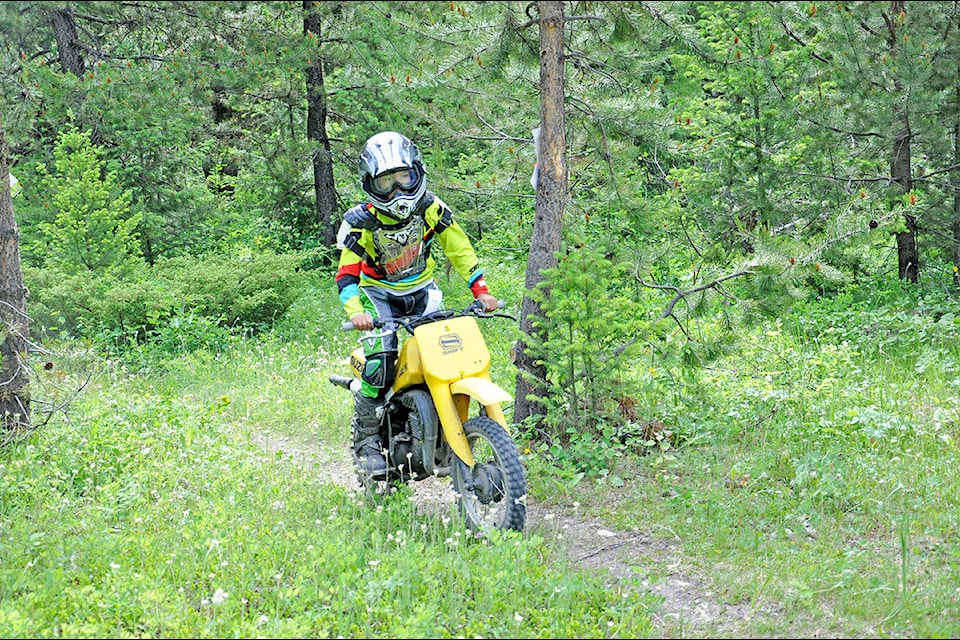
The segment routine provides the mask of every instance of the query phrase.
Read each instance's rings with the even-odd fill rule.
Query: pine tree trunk
[[[85,70],[85,66],[83,58],[75,20],[70,10],[65,8],[50,11],[49,17],[56,41],[61,69],[64,73],[70,73],[79,78],[83,76]]]
[[[954,266],[953,282],[955,286],[960,286],[960,190],[954,190],[952,229],[953,249],[952,253]],[[951,173],[953,177],[953,184],[960,184],[960,114],[954,116],[959,119],[954,123],[953,132],[954,149],[953,164],[955,168]],[[957,104],[960,105],[960,85],[956,86],[955,93]]]
[[[543,1],[537,3],[540,18],[541,146],[538,162],[539,174],[537,188],[535,217],[525,278],[525,290],[534,290],[543,279],[542,270],[555,267],[558,263],[556,253],[560,250],[564,202],[567,196],[567,180],[564,100],[565,96],[564,63],[564,15],[563,2]],[[546,377],[545,367],[536,361],[527,348],[530,336],[540,333],[533,322],[542,315],[541,305],[526,295],[523,300],[521,314],[521,329],[524,335],[516,349],[514,362],[518,368],[513,419],[517,424],[531,417],[540,417],[545,413],[542,404],[527,397],[531,394],[541,393]]]
[[[896,129],[891,165],[891,178],[902,188],[904,193],[909,193],[913,186],[911,159],[911,146],[912,132],[910,126],[909,115],[904,106],[894,107],[893,125]],[[898,253],[898,273],[900,279],[916,283],[919,279],[919,253],[917,239],[917,218],[909,213],[905,213],[905,230],[896,234]],[[888,41],[892,60],[897,58],[897,44],[898,38],[893,21],[888,21],[890,32]],[[905,8],[905,3],[901,0],[893,0],[890,5],[891,15],[899,15]],[[894,77],[894,89],[897,95],[903,94],[903,88],[899,78]]]
[[[26,313],[26,289],[23,283],[19,251],[19,237],[14,215],[9,179],[8,156],[4,131],[0,131],[0,341],[0,411],[1,431],[6,434],[30,424],[30,405],[26,362],[29,337],[29,325]]]
[[[315,193],[315,206],[320,224],[323,247],[334,247],[339,221],[330,143],[326,130],[326,124],[328,109],[322,67],[323,59],[319,52],[320,29],[319,3],[314,0],[303,0],[304,22],[304,32],[313,34],[317,44],[311,63],[305,70],[308,109],[307,120],[307,139],[317,143],[312,155]]]

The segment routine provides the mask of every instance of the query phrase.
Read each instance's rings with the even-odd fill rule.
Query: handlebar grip
[[[356,329],[352,321],[345,321],[341,326],[341,331],[351,331]],[[373,328],[382,328],[385,326],[383,320],[380,318],[373,318]]]

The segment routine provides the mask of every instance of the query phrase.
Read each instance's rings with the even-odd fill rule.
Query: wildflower
[[[225,592],[220,588],[218,588],[212,597],[212,604],[216,606],[221,604],[225,601],[229,594]]]
[[[522,622],[523,618],[519,613],[520,612],[515,612],[514,618],[517,623],[518,623]]]

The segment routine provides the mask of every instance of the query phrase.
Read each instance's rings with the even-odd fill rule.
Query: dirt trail
[[[655,536],[647,531],[627,531],[611,529],[598,520],[578,514],[577,505],[547,506],[530,499],[527,508],[526,532],[539,534],[562,558],[566,558],[578,569],[588,571],[606,571],[612,587],[627,579],[664,598],[661,607],[651,618],[656,637],[742,637],[741,627],[755,615],[775,617],[779,612],[766,607],[758,611],[748,603],[732,604],[724,602],[696,569],[685,563],[678,545],[667,539]],[[316,469],[331,482],[352,490],[360,490],[345,441],[339,449],[326,449],[273,434],[261,434],[258,444],[273,455],[279,452],[296,463]],[[453,505],[453,491],[446,480],[428,479],[411,485],[418,508],[423,513],[449,513]],[[665,576],[652,580],[650,574]]]

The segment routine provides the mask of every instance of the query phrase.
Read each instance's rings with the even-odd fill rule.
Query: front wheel
[[[527,490],[524,470],[515,444],[502,426],[487,416],[477,416],[466,421],[463,428],[476,464],[472,470],[451,454],[451,474],[454,487],[458,495],[460,511],[471,529],[481,531],[492,528],[522,530],[525,522]]]

